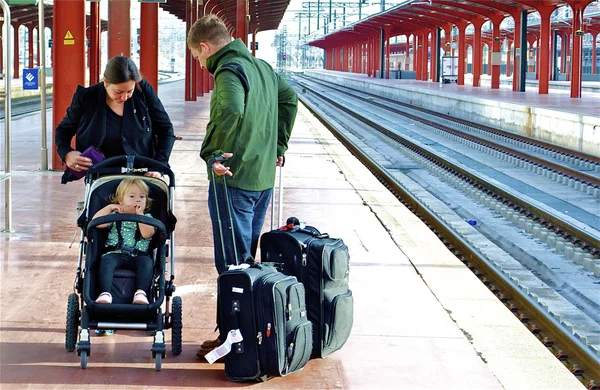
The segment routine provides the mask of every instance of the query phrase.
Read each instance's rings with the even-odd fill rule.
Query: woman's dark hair
[[[104,79],[110,84],[118,84],[129,81],[134,81],[137,83],[142,80],[142,78],[134,62],[130,58],[123,56],[115,56],[108,61],[104,74]]]

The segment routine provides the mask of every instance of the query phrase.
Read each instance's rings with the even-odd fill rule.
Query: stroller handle
[[[93,174],[111,174],[134,173],[140,173],[154,171],[169,176],[169,187],[175,187],[175,176],[173,172],[166,164],[150,158],[141,156],[124,156],[116,156],[108,158],[92,166],[88,171],[86,175],[86,182],[93,182]]]
[[[151,218],[144,215],[130,214],[111,214],[105,216],[99,217],[92,220],[88,223],[86,230],[86,235],[89,235],[90,230],[100,225],[113,222],[126,221],[130,221],[149,225],[154,226],[166,240],[167,232],[164,224],[159,220],[155,218]]]

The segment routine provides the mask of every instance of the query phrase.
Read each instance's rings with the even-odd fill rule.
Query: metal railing
[[[2,7],[4,17],[4,21],[2,29],[3,57],[4,70],[3,74],[4,78],[4,94],[5,102],[4,106],[5,118],[5,171],[0,176],[0,181],[5,181],[5,227],[3,232],[10,232],[12,227],[12,200],[11,191],[12,193],[11,182],[11,88],[12,70],[11,65],[13,62],[13,41],[10,26],[11,17],[9,6],[5,0],[0,0],[0,7]]]

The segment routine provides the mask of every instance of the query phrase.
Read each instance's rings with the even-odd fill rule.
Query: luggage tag
[[[241,342],[243,339],[241,332],[237,329],[233,329],[228,332],[227,338],[223,344],[217,347],[207,354],[206,353],[205,357],[209,364],[212,364],[220,358],[228,354],[231,350],[232,344]]]

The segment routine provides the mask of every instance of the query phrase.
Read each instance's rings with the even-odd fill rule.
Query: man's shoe
[[[209,351],[219,346],[220,344],[220,342],[218,338],[213,340],[208,340],[204,341],[201,345],[201,349],[208,349]]]

